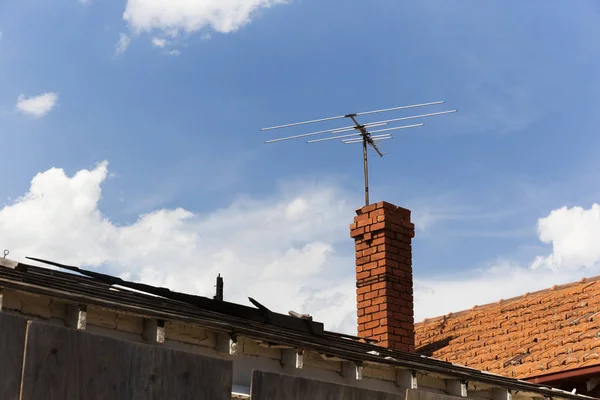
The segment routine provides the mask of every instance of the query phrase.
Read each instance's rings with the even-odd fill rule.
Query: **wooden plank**
[[[325,382],[303,378],[253,370],[251,389],[251,400],[318,400],[322,399],[333,400],[405,400],[405,394],[394,394],[349,386]]]
[[[406,393],[406,400],[464,400],[464,397],[456,397],[438,393],[427,392],[422,390],[412,389],[408,389]]]
[[[13,400],[18,400],[19,396],[21,381],[21,375],[27,326],[28,319],[0,312],[0,362],[2,374],[0,381],[0,399]]]
[[[211,358],[190,353],[100,336],[92,333],[34,322],[28,328],[21,400],[43,400],[74,399],[99,400],[103,399],[120,400],[163,399],[226,400],[231,398],[232,375],[232,365],[230,361]]]

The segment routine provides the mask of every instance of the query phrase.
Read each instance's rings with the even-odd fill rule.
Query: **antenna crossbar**
[[[381,141],[394,138],[391,133],[383,133],[397,130],[425,126],[422,123],[371,130],[372,128],[385,126],[391,123],[408,120],[448,114],[457,112],[457,110],[451,110],[414,115],[366,123],[359,123],[356,117],[415,108],[435,105],[444,104],[444,100],[435,102],[423,103],[355,113],[311,120],[274,126],[260,129],[263,131],[300,126],[314,123],[334,121],[344,119],[350,119],[353,123],[353,125],[327,129],[268,140],[264,143],[271,143],[325,134],[336,135],[330,137],[308,140],[307,143],[315,143],[335,140],[339,140],[345,144],[362,143],[363,151],[363,162],[365,186],[365,204],[369,205],[368,157],[368,147],[372,148],[378,156],[383,157],[384,153],[381,152],[378,145]],[[341,133],[352,132],[347,134]]]

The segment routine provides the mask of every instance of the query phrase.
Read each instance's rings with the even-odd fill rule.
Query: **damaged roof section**
[[[0,271],[0,288],[54,298],[74,304],[98,307],[124,313],[138,315],[162,321],[183,323],[229,334],[233,337],[238,335],[262,342],[315,352],[327,357],[349,361],[358,365],[362,363],[373,363],[444,377],[462,382],[475,382],[509,390],[535,394],[546,397],[581,399],[587,397],[457,365],[418,354],[389,349],[369,343],[352,336],[327,331],[323,329],[323,324],[307,318],[301,318],[275,313],[253,300],[255,308],[202,297],[173,292],[167,289],[125,281],[119,278],[54,263],[56,267],[67,268],[72,272],[65,272],[33,266],[2,259]]]

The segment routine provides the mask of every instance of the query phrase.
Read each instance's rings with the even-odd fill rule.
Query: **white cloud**
[[[79,3],[83,5],[87,5],[91,4],[91,0],[78,0]]]
[[[229,33],[237,30],[249,22],[255,13],[260,9],[266,8],[279,4],[284,4],[288,0],[202,0],[198,1],[180,0],[128,0],[123,16],[124,20],[137,32],[143,31],[150,32],[155,29],[177,34],[180,30],[187,33],[195,32],[208,27],[220,33]]]
[[[0,28],[0,40],[2,40],[3,36],[3,32]]]
[[[131,41],[131,39],[128,35],[121,33],[120,34],[119,41],[117,42],[116,49],[116,54],[119,55],[124,53],[127,49]]]
[[[36,256],[79,265],[110,266],[112,272],[125,273],[131,278],[188,292],[212,296],[215,277],[220,272],[225,278],[225,295],[228,300],[248,304],[247,297],[252,296],[268,307],[284,313],[291,309],[314,313],[317,319],[327,321],[329,327],[337,329],[350,322],[344,329],[352,331],[354,327],[354,301],[353,254],[338,254],[336,248],[339,243],[348,244],[347,222],[352,218],[353,206],[345,201],[347,197],[337,189],[318,186],[284,187],[276,198],[258,200],[244,198],[212,212],[198,214],[182,209],[160,209],[141,216],[134,224],[119,225],[103,216],[98,207],[102,182],[107,178],[107,163],[102,163],[92,170],[83,170],[70,177],[62,170],[54,168],[33,177],[29,192],[15,202],[0,209],[0,243],[11,251],[11,258],[22,259],[26,256]]]
[[[176,49],[172,50],[168,52],[169,55],[178,56],[180,55],[180,51]]]
[[[48,92],[37,96],[27,97],[23,94],[19,95],[17,99],[16,108],[23,113],[38,118],[42,117],[54,108],[58,100],[58,94],[53,92]]]
[[[261,199],[241,198],[217,210],[197,213],[182,209],[159,209],[140,216],[135,223],[121,225],[107,218],[97,207],[102,193],[101,186],[108,174],[108,164],[104,162],[93,169],[80,171],[69,178],[62,169],[53,168],[34,176],[27,194],[0,210],[0,243],[11,251],[11,258],[22,260],[27,255],[91,267],[109,266],[110,271],[130,278],[187,292],[213,296],[215,276],[220,273],[225,277],[225,295],[227,300],[246,304],[249,295],[276,311],[284,313],[291,309],[312,314],[330,329],[355,333],[355,288],[353,247],[348,232],[348,224],[359,201],[333,185],[289,185],[281,189],[275,197]],[[600,273],[600,206],[595,205],[590,209],[562,208],[539,220],[540,240],[553,245],[553,252],[540,260],[552,260],[546,263],[534,262],[535,268],[508,261],[497,262],[486,268],[433,278],[417,278],[415,285],[416,320],[492,302]],[[415,265],[415,272],[419,276],[419,266]]]
[[[549,257],[538,257],[533,264],[533,268],[546,267],[554,270],[563,269],[570,269],[582,267],[592,268],[596,266],[600,260],[600,205],[595,204],[588,210],[578,207],[569,208],[565,207],[552,211],[549,216],[540,219],[538,223],[538,231],[541,242],[552,244],[553,251]]]
[[[553,245],[550,255],[536,257],[528,266],[521,265],[508,261],[498,262],[492,267],[455,278],[443,278],[418,280],[416,291],[417,315],[420,319],[463,310],[476,305],[480,305],[551,287],[555,284],[567,283],[600,274],[600,205],[595,204],[589,209],[564,207],[554,210],[547,216],[538,220],[538,234],[541,242]]]
[[[152,44],[156,47],[163,48],[167,45],[167,41],[166,39],[157,37],[153,37],[152,40]]]

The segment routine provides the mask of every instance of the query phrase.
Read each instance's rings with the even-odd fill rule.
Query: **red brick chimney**
[[[379,202],[356,210],[357,215],[350,226],[351,236],[355,241],[356,259],[358,330],[358,336],[377,340],[379,345],[389,348],[414,352],[413,288],[411,240],[414,236],[414,226],[410,221],[410,210],[395,206],[385,202]]]

